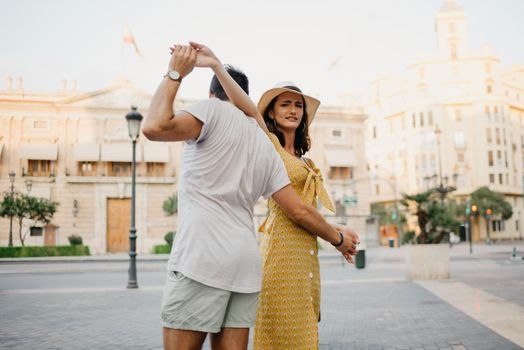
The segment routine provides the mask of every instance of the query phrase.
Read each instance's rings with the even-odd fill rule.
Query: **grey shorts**
[[[216,333],[220,332],[222,328],[249,328],[254,326],[259,293],[238,293],[211,287],[200,283],[185,276],[179,272],[168,272],[162,300],[161,315],[163,327],[184,330],[190,330],[203,332]]]

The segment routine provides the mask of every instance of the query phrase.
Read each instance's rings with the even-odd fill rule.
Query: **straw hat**
[[[279,83],[273,88],[266,91],[259,100],[257,108],[262,115],[267,107],[274,98],[279,95],[285,92],[291,92],[297,94],[302,95],[305,101],[306,106],[306,110],[308,118],[308,125],[310,125],[314,118],[317,110],[320,104],[319,100],[313,97],[303,94],[299,88],[292,82],[287,81]]]

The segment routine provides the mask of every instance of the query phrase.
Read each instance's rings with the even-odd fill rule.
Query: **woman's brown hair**
[[[299,157],[303,156],[310,149],[311,143],[309,135],[308,121],[308,117],[306,109],[306,102],[302,96],[303,106],[303,116],[300,124],[295,131],[295,140],[294,145],[295,155]],[[285,139],[283,133],[279,131],[276,125],[276,121],[269,116],[269,112],[273,110],[278,96],[274,97],[264,111],[263,116],[266,126],[270,132],[276,135],[282,147],[285,147]],[[285,86],[285,88],[294,90],[301,93],[300,89],[294,86]]]

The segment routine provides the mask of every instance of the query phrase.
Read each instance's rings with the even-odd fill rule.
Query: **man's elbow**
[[[158,135],[158,131],[153,128],[150,126],[144,125],[144,127],[142,129],[142,134],[149,140],[155,141],[155,137]]]

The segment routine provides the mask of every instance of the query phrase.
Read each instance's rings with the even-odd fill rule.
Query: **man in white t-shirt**
[[[164,349],[200,349],[207,334],[211,333],[212,349],[247,349],[249,328],[253,326],[261,283],[260,259],[253,219],[253,208],[259,197],[272,197],[296,223],[322,238],[333,243],[349,262],[355,253],[358,235],[347,229],[337,230],[325,221],[315,208],[302,202],[292,188],[283,163],[266,134],[260,129],[253,118],[246,118],[243,112],[227,101],[227,95],[216,78],[233,79],[248,93],[248,78],[242,73],[232,68],[212,67],[215,74],[211,83],[209,99],[175,113],[173,105],[180,84],[198,62],[197,51],[189,46],[174,46],[167,73],[153,97],[143,130],[144,135],[149,139],[157,141],[185,141],[178,186],[179,226],[168,264],[168,274],[162,302]]]

